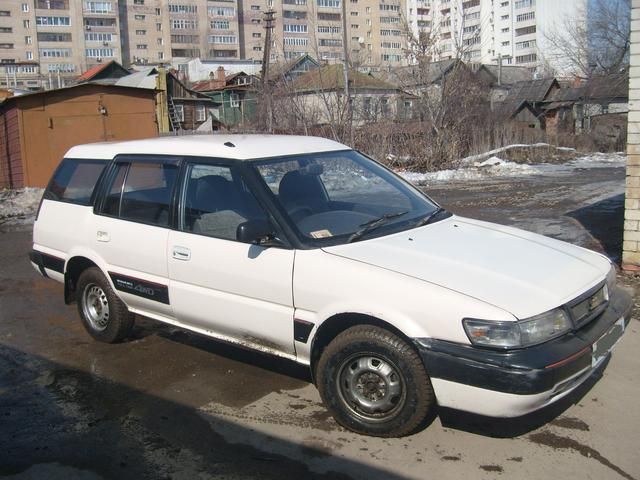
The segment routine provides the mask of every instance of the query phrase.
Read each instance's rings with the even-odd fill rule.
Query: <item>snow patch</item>
[[[452,169],[423,173],[403,171],[397,173],[407,180],[415,184],[426,184],[433,182],[480,180],[491,177],[514,177],[530,175],[569,175],[577,169],[624,167],[626,163],[626,154],[618,152],[619,153],[595,153],[582,156],[562,164],[549,163],[523,164],[507,161],[493,155],[489,158],[482,160],[487,154],[471,157],[467,157],[461,161],[461,167],[457,169]],[[499,150],[503,150],[514,146],[509,146]]]
[[[0,191],[0,225],[5,224],[28,224],[33,223],[44,189],[38,188],[28,187],[23,189],[13,190],[4,190]]]

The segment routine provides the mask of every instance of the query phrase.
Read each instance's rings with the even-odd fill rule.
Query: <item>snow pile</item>
[[[422,173],[402,171],[398,172],[405,179],[415,184],[422,184],[432,182],[440,182],[458,180],[480,180],[489,177],[506,177],[528,175],[543,174],[542,170],[536,166],[524,164],[520,164],[503,160],[495,156],[493,156],[481,162],[475,162],[468,166],[457,169],[442,170],[434,172]]]
[[[44,189],[27,187],[22,189],[14,190],[4,190],[0,191],[0,225],[7,224],[23,224],[32,223],[39,205]]]
[[[452,169],[423,173],[404,171],[396,172],[407,180],[415,184],[426,184],[434,182],[480,180],[492,177],[514,177],[532,175],[568,175],[580,169],[626,167],[626,154],[620,153],[595,153],[581,156],[562,164],[546,163],[539,163],[534,165],[511,162],[502,159],[494,155],[486,159],[486,154],[468,157],[460,161],[461,167],[457,169]],[[491,153],[513,147],[513,146],[492,151]]]
[[[497,154],[516,148],[546,147],[550,147],[552,145],[545,143],[537,143],[535,144],[513,144],[502,147],[497,148],[493,150],[479,154],[466,157],[460,160],[460,164],[471,164],[483,159],[488,156],[494,157]],[[575,149],[564,147],[553,147],[558,150],[569,151],[574,151]]]

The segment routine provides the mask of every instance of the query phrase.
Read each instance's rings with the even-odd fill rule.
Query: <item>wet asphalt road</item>
[[[63,305],[61,285],[38,276],[29,266],[30,230],[5,228],[0,234],[0,476],[11,478],[179,478],[338,478],[500,478],[623,478],[640,480],[640,462],[636,461],[640,436],[640,339],[638,318],[634,318],[599,382],[589,383],[555,407],[518,420],[502,421],[445,411],[422,433],[402,439],[375,439],[355,435],[338,427],[322,406],[305,370],[293,363],[251,353],[141,318],[130,341],[115,346],[94,343],[82,329],[74,306]],[[624,168],[604,168],[561,176],[488,180],[426,187],[434,198],[458,214],[519,226],[605,252],[615,258],[621,243]],[[638,285],[639,279],[623,274],[621,281]]]

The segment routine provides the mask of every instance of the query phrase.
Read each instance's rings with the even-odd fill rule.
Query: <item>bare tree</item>
[[[573,76],[582,79],[587,79],[594,75],[615,73],[627,68],[629,61],[631,0],[589,0],[585,7],[564,16],[542,33],[543,61],[558,74]]]

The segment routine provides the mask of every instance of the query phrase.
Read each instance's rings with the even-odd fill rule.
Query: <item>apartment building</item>
[[[478,63],[496,63],[501,60],[504,65],[526,66],[535,69],[551,58],[550,45],[545,40],[545,32],[551,32],[561,27],[565,18],[570,15],[577,17],[576,13],[586,8],[589,0],[408,0],[406,16],[413,37],[420,37],[433,45],[433,56],[435,60],[459,57]]]
[[[30,0],[0,2],[0,85],[26,89],[60,86],[67,80],[101,62],[111,60],[122,61],[121,55],[117,1]]]
[[[250,60],[263,61],[265,51],[267,10],[273,13],[269,62],[285,63],[307,53],[318,59],[330,62],[342,61],[345,51],[354,65],[375,67],[405,64],[406,37],[403,18],[407,0],[343,0],[312,0],[1,0],[0,5],[0,86],[30,89],[59,86],[95,65],[112,59],[127,65],[138,64],[178,63],[186,59],[200,58],[206,61]],[[344,6],[346,18],[342,18]]]

